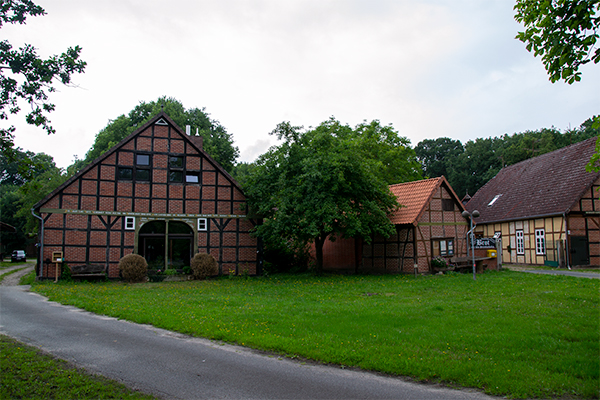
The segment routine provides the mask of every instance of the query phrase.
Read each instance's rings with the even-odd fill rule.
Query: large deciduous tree
[[[8,40],[1,40],[0,45],[0,85],[1,89],[0,102],[0,120],[9,120],[9,114],[17,114],[22,109],[18,103],[22,100],[29,104],[31,111],[26,114],[26,122],[36,126],[40,126],[50,134],[55,132],[47,115],[55,109],[55,105],[49,102],[49,93],[56,91],[54,85],[56,81],[66,85],[71,84],[71,76],[75,73],[83,73],[86,63],[79,59],[81,50],[79,46],[68,48],[66,52],[44,59],[39,57],[34,46],[26,44],[16,51]],[[44,9],[29,0],[4,0],[0,6],[0,29],[5,23],[16,24],[25,24],[27,16],[40,16],[45,15]],[[13,149],[15,126],[0,127],[0,151],[9,157],[16,156]]]
[[[368,241],[373,234],[390,236],[395,231],[387,216],[398,205],[387,184],[420,177],[414,153],[407,145],[407,140],[399,138],[391,127],[381,127],[377,121],[362,124],[354,129],[332,118],[313,129],[305,131],[286,122],[279,124],[273,132],[283,143],[270,149],[258,159],[245,181],[245,190],[250,200],[251,211],[265,218],[264,224],[257,227],[257,233],[268,242],[290,241],[301,247],[314,241],[316,253],[318,273],[323,269],[323,245],[328,238],[333,240],[337,237],[361,237]],[[398,159],[393,159],[393,154],[399,155]]]

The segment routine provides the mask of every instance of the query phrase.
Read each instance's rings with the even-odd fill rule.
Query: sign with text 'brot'
[[[495,249],[496,247],[496,239],[494,238],[476,238],[475,240],[474,247],[477,249]]]

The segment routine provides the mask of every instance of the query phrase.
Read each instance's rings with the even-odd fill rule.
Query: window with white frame
[[[516,253],[521,255],[525,253],[524,248],[524,234],[523,230],[517,230],[516,233]]]
[[[536,229],[535,231],[536,251],[536,255],[544,255],[546,250],[545,241],[545,233],[544,229]]]
[[[125,218],[125,229],[128,230],[134,230],[135,228],[135,217],[128,216],[126,217]]]
[[[198,231],[207,231],[208,224],[207,223],[207,219],[205,218],[199,218],[198,221]]]

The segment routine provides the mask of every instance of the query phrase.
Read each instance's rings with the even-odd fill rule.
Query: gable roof
[[[390,219],[393,224],[412,224],[416,226],[435,192],[440,186],[444,185],[459,207],[463,210],[465,209],[456,194],[444,176],[441,177],[392,185],[389,186],[391,191],[396,197],[398,202],[402,207],[390,215]]]
[[[46,202],[66,187],[114,153],[126,143],[153,124],[162,125],[170,125],[175,131],[181,135],[182,139],[186,140],[221,173],[238,189],[243,193],[243,190],[231,175],[207,153],[202,149],[202,137],[187,136],[176,123],[163,111],[161,111],[147,122],[133,132],[89,164],[37,203],[33,208],[37,210]]]
[[[589,139],[521,162],[504,168],[492,179],[481,188],[466,205],[467,210],[472,211],[476,209],[480,212],[480,217],[476,220],[478,224],[563,214],[568,212],[585,192],[600,176],[600,172],[588,173],[585,168],[595,150],[596,138]]]

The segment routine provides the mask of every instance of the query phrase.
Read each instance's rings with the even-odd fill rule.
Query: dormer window
[[[488,203],[488,207],[491,207],[502,195],[503,194],[499,194],[497,195]]]

